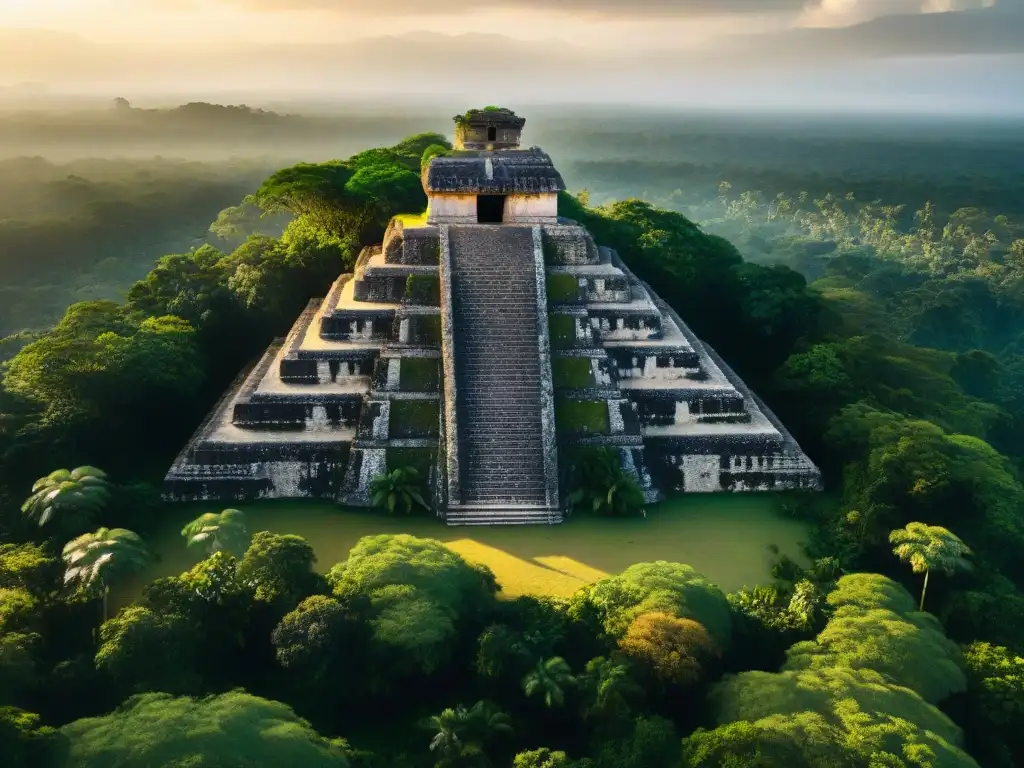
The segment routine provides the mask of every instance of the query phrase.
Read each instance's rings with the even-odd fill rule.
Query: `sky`
[[[116,93],[137,99],[186,94],[242,93],[348,95],[531,98],[538,102],[599,101],[633,103],[876,108],[927,111],[1024,111],[1024,0],[487,0],[473,4],[395,0],[0,0],[0,87],[37,82],[54,92]]]

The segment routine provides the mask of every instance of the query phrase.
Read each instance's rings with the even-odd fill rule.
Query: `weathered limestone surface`
[[[451,254],[442,258],[450,264],[453,325],[454,413],[449,405],[447,429],[450,435],[448,519],[464,523],[531,519],[543,523],[558,513],[557,463],[550,385],[550,364],[546,351],[547,335],[538,318],[544,310],[542,269],[539,286],[534,228],[505,225],[451,226],[442,246]],[[458,488],[452,486],[452,453],[457,454]]]
[[[391,221],[381,245],[364,248],[351,274],[341,275],[323,300],[312,300],[290,331],[239,376],[202,422],[166,475],[165,496],[175,500],[329,497],[354,505],[368,505],[371,480],[391,468],[414,465],[425,471],[439,515],[452,525],[560,522],[567,492],[559,453],[581,446],[605,446],[616,450],[651,502],[669,493],[820,488],[820,473],[769,409],[657,294],[577,223],[557,216],[557,193],[566,187],[549,157],[538,149],[518,150],[522,119],[511,114],[487,112],[461,124],[461,139],[484,150],[433,158],[422,178],[431,203],[426,226],[407,226],[402,216]],[[501,224],[478,224],[478,195],[499,196]]]

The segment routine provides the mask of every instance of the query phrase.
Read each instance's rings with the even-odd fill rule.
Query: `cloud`
[[[797,22],[798,26],[825,27],[851,26],[885,16],[912,15],[970,10],[993,7],[997,0],[813,0],[806,4]]]
[[[793,29],[771,35],[735,37],[732,42],[737,49],[755,48],[781,59],[848,58],[970,55],[1024,53],[1024,6],[1017,0],[1005,0],[999,5],[952,12],[919,12],[912,15],[887,15],[849,26]],[[880,0],[871,0],[877,5]]]
[[[248,10],[263,11],[285,11],[308,10],[335,12],[353,15],[384,15],[407,16],[442,15],[471,12],[476,9],[491,9],[556,12],[578,15],[605,17],[669,18],[739,14],[759,14],[800,11],[807,0],[495,0],[476,6],[453,6],[442,3],[425,3],[420,0],[310,0],[216,0]]]

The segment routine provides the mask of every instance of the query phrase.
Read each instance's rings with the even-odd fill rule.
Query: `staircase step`
[[[462,495],[467,504],[448,511],[448,524],[523,524],[561,522],[561,512],[547,508],[543,453],[543,436],[536,284],[532,232],[529,228],[466,227],[452,227],[449,233],[457,391],[456,412]]]

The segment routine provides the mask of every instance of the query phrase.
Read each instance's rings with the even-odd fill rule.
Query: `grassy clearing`
[[[570,434],[607,434],[610,428],[607,400],[588,401],[568,400],[557,400],[556,405],[556,423],[559,430]]]
[[[570,348],[574,346],[576,342],[576,318],[571,315],[556,313],[549,313],[549,335],[552,347],[558,349]]]
[[[439,278],[425,275],[408,275],[405,290],[405,298],[414,304],[428,306],[440,306],[440,289]]]
[[[439,430],[439,406],[437,400],[392,400],[389,418],[389,437],[394,438],[411,438],[432,437],[437,435]]]
[[[770,581],[770,567],[780,553],[806,563],[799,546],[807,531],[801,523],[777,515],[777,498],[770,494],[691,494],[649,507],[646,519],[602,519],[576,516],[561,526],[450,528],[432,518],[397,518],[341,508],[327,501],[280,501],[238,505],[246,512],[250,530],[302,535],[313,545],[318,558],[317,569],[322,572],[347,558],[349,550],[364,536],[401,533],[436,539],[469,560],[485,564],[494,571],[505,595],[540,594],[566,597],[580,587],[606,575],[618,573],[634,563],[664,560],[689,564],[727,591]],[[122,606],[139,597],[144,585],[154,579],[180,573],[197,563],[197,554],[187,551],[179,531],[186,522],[203,513],[230,505],[168,505],[166,517],[148,542],[159,558],[149,568],[112,588],[114,606]]]
[[[552,372],[554,387],[564,389],[582,389],[594,386],[595,382],[592,367],[591,358],[554,358],[552,362]]]
[[[422,227],[427,225],[427,211],[416,214],[399,214],[394,217],[405,227],[413,228],[418,227]]]
[[[439,390],[440,376],[440,360],[433,358],[405,357],[401,360],[400,366],[399,387],[402,391],[419,392],[435,392]]]
[[[547,275],[546,283],[547,295],[548,301],[554,303],[570,302],[576,300],[578,294],[579,286],[577,278],[572,275],[559,273]]]

